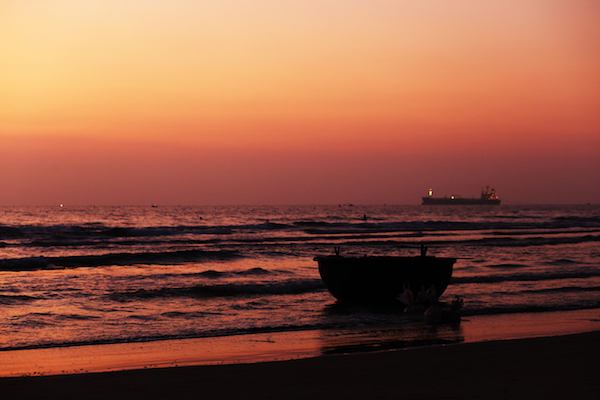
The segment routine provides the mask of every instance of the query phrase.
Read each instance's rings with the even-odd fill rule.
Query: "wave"
[[[212,285],[196,285],[188,287],[166,287],[155,289],[140,289],[132,291],[121,291],[108,294],[111,300],[122,302],[133,301],[144,299],[184,297],[207,298],[240,296],[261,295],[293,295],[321,291],[325,290],[325,286],[320,279],[308,279],[306,280],[290,280],[282,282],[256,283],[232,283]]]
[[[518,282],[516,281],[530,282],[554,280],[565,279],[583,279],[587,278],[600,277],[600,271],[576,271],[554,272],[534,273],[535,272],[526,273],[504,274],[493,274],[470,276],[454,276],[450,279],[452,284],[492,283],[507,282]]]
[[[253,268],[246,270],[235,272],[234,273],[238,275],[245,276],[253,276],[268,275],[272,273],[272,272],[262,268],[258,267],[254,268]]]
[[[222,337],[251,334],[270,333],[297,331],[303,331],[319,329],[326,329],[335,328],[337,325],[317,324],[301,324],[271,325],[256,327],[252,327],[233,329],[220,329],[212,331],[193,331],[182,334],[132,335],[125,337],[97,338],[96,339],[80,340],[42,341],[35,343],[8,345],[10,346],[0,347],[0,352],[8,351],[34,349],[54,348],[125,343],[138,343],[168,340],[191,339],[199,338]],[[193,318],[191,314],[184,317],[189,319]]]
[[[486,268],[495,269],[508,269],[525,268],[529,268],[529,266],[525,264],[511,263],[503,263],[501,264],[490,264],[485,266]]]
[[[80,321],[93,320],[98,320],[102,318],[98,316],[87,315],[75,314],[62,314],[55,317],[57,321],[67,321],[76,320]]]
[[[555,221],[561,224],[571,225],[596,227],[600,226],[600,217],[592,217],[570,216],[559,216],[554,218],[554,222]]]
[[[527,304],[504,306],[497,306],[477,308],[466,305],[460,310],[460,315],[467,317],[469,316],[490,315],[506,314],[529,313],[539,313],[561,311],[600,309],[600,301],[592,301],[594,300],[588,302],[588,304],[583,304],[580,302],[576,304],[567,305],[561,304],[535,304],[533,305]]]
[[[195,311],[189,312],[172,311],[170,312],[165,312],[159,315],[164,317],[178,319],[182,318],[183,319],[187,319],[192,320],[203,317],[209,315],[218,315],[221,313]]]
[[[3,239],[18,239],[24,237],[25,235],[21,229],[17,227],[6,226],[4,225],[0,225],[0,238]]]
[[[215,279],[220,278],[228,274],[227,272],[212,270],[207,270],[196,274],[207,278],[211,278]]]
[[[580,294],[586,292],[596,292],[600,291],[600,287],[596,286],[592,287],[580,286],[567,286],[563,287],[555,288],[550,288],[525,290],[520,293],[559,293],[557,294],[564,293],[575,293]]]
[[[522,238],[516,237],[504,237],[462,238],[455,238],[456,234],[448,234],[436,233],[433,235],[423,234],[404,236],[386,236],[382,235],[357,237],[336,237],[335,246],[377,246],[386,245],[398,247],[415,247],[419,243],[425,243],[432,246],[454,246],[461,245],[482,247],[520,247],[586,243],[600,241],[600,235],[566,236],[542,236]],[[406,241],[411,238],[415,238],[419,241]],[[332,245],[323,241],[322,245]],[[441,240],[438,236],[444,236]],[[313,242],[319,239],[313,238]],[[322,240],[328,238],[319,238]]]
[[[364,221],[359,218],[351,218],[341,219],[335,216],[324,218],[316,217],[285,221],[258,221],[251,223],[213,224],[205,221],[200,224],[181,224],[150,226],[129,226],[121,224],[113,225],[87,222],[68,224],[30,225],[0,225],[0,239],[5,240],[26,239],[40,244],[49,243],[66,243],[89,240],[113,240],[127,238],[141,239],[151,237],[155,238],[188,235],[204,236],[209,235],[231,235],[237,233],[248,233],[259,234],[263,231],[268,237],[279,230],[286,236],[291,231],[312,235],[323,235],[377,232],[381,233],[392,232],[472,231],[493,230],[500,232],[508,230],[516,231],[559,230],[579,228],[600,228],[600,216],[585,217],[574,215],[539,218],[532,216],[516,216],[500,215],[476,220],[466,220],[462,217],[451,217],[451,219],[420,219],[396,221],[374,217]]]
[[[36,297],[31,296],[27,295],[10,295],[0,294],[0,304],[5,305],[11,305],[36,300]]]
[[[547,236],[546,237],[542,236],[523,238],[524,239],[510,237],[502,238],[486,238],[470,241],[471,243],[482,244],[487,246],[504,247],[515,247],[538,246],[549,245],[570,244],[574,244],[600,241],[600,235],[585,235],[583,236],[561,236],[557,237]]]
[[[149,276],[149,279],[156,280],[168,278],[181,278],[185,279],[202,278],[214,280],[230,277],[241,277],[264,276],[277,274],[280,272],[274,271],[270,271],[259,267],[249,268],[251,269],[242,270],[220,271],[212,269],[199,272],[185,272],[163,273]]]
[[[210,260],[230,260],[241,257],[237,252],[226,250],[211,251],[207,250],[179,250],[181,251],[123,253],[114,253],[99,255],[73,256],[59,257],[37,257],[19,258],[0,260],[0,271],[25,271],[46,269],[76,268],[83,267],[94,267],[112,265],[120,265],[118,266],[145,264],[171,265],[198,262]]]
[[[41,244],[48,240],[50,243],[63,241],[68,242],[73,240],[78,241],[84,238],[91,240],[106,239],[156,237],[189,234],[226,235],[233,232],[234,227],[230,226],[181,225],[148,227],[110,226],[106,226],[99,224],[76,224],[72,225],[52,225],[44,226],[32,225],[12,226],[0,225],[0,240],[28,238]]]

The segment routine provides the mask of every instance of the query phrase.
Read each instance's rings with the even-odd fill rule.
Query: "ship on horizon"
[[[490,189],[488,185],[485,190],[482,189],[480,198],[462,198],[461,196],[453,195],[449,197],[446,196],[442,197],[433,197],[433,190],[429,189],[428,196],[422,198],[422,205],[499,205],[501,201],[496,194],[495,189]]]

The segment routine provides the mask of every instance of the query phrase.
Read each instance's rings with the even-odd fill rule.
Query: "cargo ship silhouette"
[[[433,193],[432,189],[429,189],[429,193],[427,197],[422,197],[422,205],[499,205],[501,201],[498,197],[494,189],[489,190],[489,186],[487,186],[485,190],[482,189],[480,198],[463,198],[460,196],[453,195],[449,197],[433,197]]]

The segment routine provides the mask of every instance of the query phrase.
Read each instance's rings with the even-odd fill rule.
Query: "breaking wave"
[[[0,260],[0,270],[7,271],[21,271],[66,268],[91,267],[114,265],[120,266],[144,264],[171,265],[200,262],[210,260],[231,260],[240,256],[232,251],[181,250],[183,251],[128,253],[116,253],[96,255],[58,257],[35,257],[11,259]]]
[[[123,302],[130,301],[136,301],[140,299],[167,298],[185,297],[202,298],[227,297],[240,296],[265,295],[292,295],[326,290],[320,279],[313,280],[293,280],[278,282],[256,283],[257,282],[245,283],[203,284],[186,287],[166,287],[155,289],[139,289],[131,291],[126,291],[116,292],[109,294],[111,300]]]

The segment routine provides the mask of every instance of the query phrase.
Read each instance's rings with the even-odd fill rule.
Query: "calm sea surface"
[[[332,332],[354,327],[376,328],[407,327],[423,323],[396,309],[376,309],[338,304],[321,283],[313,256],[332,254],[334,246],[341,246],[343,255],[418,255],[421,243],[429,246],[428,255],[457,257],[453,278],[442,300],[450,300],[456,294],[464,299],[463,318],[490,315],[600,309],[600,206],[499,206],[494,207],[394,206],[138,207],[0,207],[0,350],[238,335],[250,333],[318,330]]]

